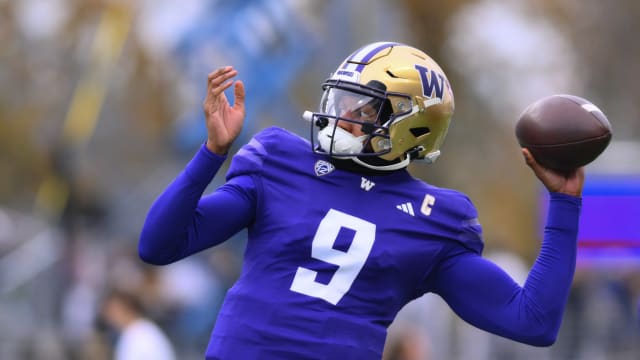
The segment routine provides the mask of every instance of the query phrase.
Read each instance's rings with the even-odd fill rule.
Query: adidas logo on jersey
[[[397,209],[402,211],[412,216],[415,216],[414,210],[412,205],[411,202],[405,202],[407,203],[403,203],[396,206]]]
[[[319,160],[315,163],[314,167],[315,173],[318,176],[322,176],[330,173],[334,171],[335,170],[335,166],[329,162],[323,160]]]

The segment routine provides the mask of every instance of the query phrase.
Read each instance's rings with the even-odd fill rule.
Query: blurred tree
[[[0,2],[0,38],[3,44],[0,56],[0,172],[0,203],[29,212],[34,206],[54,218],[82,213],[85,209],[95,215],[97,204],[88,204],[128,182],[126,176],[146,176],[154,162],[169,153],[166,136],[172,130],[169,126],[175,116],[176,88],[168,85],[174,79],[169,67],[160,59],[151,57],[137,39],[131,36],[114,54],[113,65],[105,64],[116,33],[98,33],[106,10],[135,15],[137,5],[126,5],[122,2],[102,0],[82,1],[59,1],[59,25],[49,25],[41,31],[37,22],[42,12],[34,2]],[[126,32],[126,27],[118,25],[114,29]]]
[[[443,47],[448,37],[447,29],[447,25],[451,17],[463,7],[471,3],[475,2],[475,0],[455,0],[435,3],[416,0],[401,0],[410,23],[409,28],[414,30],[411,35],[414,39],[416,46],[426,51],[428,54],[436,59],[441,59]]]
[[[554,19],[559,26],[571,40],[578,58],[580,75],[585,81],[584,95],[598,105],[608,116],[614,128],[614,139],[640,141],[640,61],[640,42],[635,38],[640,29],[640,2],[633,0],[620,0],[613,2],[603,2],[595,0],[578,1],[570,0],[546,0],[540,9]]]

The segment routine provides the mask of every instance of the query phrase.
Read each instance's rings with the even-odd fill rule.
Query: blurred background
[[[540,247],[544,193],[522,160],[513,130],[519,114],[530,103],[543,96],[566,92],[591,100],[606,113],[614,129],[613,143],[598,160],[588,166],[578,268],[558,343],[544,350],[510,342],[472,328],[458,319],[438,297],[427,295],[406,307],[390,330],[385,359],[640,359],[640,85],[640,2],[633,0],[598,1],[594,0],[455,0],[451,1],[387,0],[320,1],[302,0],[136,0],[0,0],[0,359],[110,359],[119,334],[103,310],[103,298],[114,288],[136,294],[147,316],[167,334],[179,359],[201,359],[223,295],[238,275],[244,243],[243,233],[220,246],[166,267],[147,266],[137,258],[137,238],[150,203],[182,169],[206,137],[201,109],[208,73],[220,65],[234,65],[247,86],[247,123],[232,152],[263,127],[278,125],[306,137],[309,125],[300,118],[303,111],[316,109],[321,95],[320,84],[350,52],[369,42],[387,40],[405,42],[428,52],[447,73],[456,97],[456,111],[439,161],[432,166],[411,165],[411,173],[435,185],[454,188],[469,194],[477,206],[485,232],[486,254],[522,282]],[[210,188],[220,185],[223,177],[216,178]]]

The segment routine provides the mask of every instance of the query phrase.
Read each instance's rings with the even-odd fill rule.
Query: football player
[[[540,166],[524,148],[525,161],[551,194],[542,248],[523,287],[496,265],[482,257],[482,230],[474,204],[461,192],[431,185],[411,176],[406,167],[412,161],[434,162],[438,156],[454,109],[453,93],[443,70],[427,54],[411,46],[387,41],[366,45],[347,57],[322,87],[324,91],[318,111],[303,114],[311,126],[309,141],[275,126],[259,132],[233,156],[224,184],[207,196],[201,196],[228,155],[229,148],[241,130],[245,114],[243,82],[234,80],[238,73],[230,66],[217,69],[208,76],[208,93],[204,103],[208,139],[191,161],[151,206],[139,242],[139,256],[146,262],[163,266],[223,242],[245,227],[249,231],[241,276],[227,294],[206,350],[206,359],[381,359],[388,327],[402,306],[428,292],[440,295],[461,318],[482,329],[527,344],[546,347],[556,340],[575,267],[576,245],[584,173],[582,168],[566,176]],[[234,86],[234,101],[230,104],[222,91]]]

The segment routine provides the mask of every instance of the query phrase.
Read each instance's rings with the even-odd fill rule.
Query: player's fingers
[[[224,68],[219,68],[212,72],[208,74],[207,79],[207,92],[211,92],[212,89],[215,85],[215,79],[216,79],[225,71],[226,67],[222,67]]]
[[[227,67],[221,68],[212,73],[208,77],[208,88],[211,90],[218,91],[219,93],[219,88],[225,84],[230,79],[237,75],[237,71],[228,65]],[[229,87],[227,85],[225,89]]]
[[[228,72],[233,69],[231,66],[222,66],[224,67],[220,67],[212,72],[208,74],[207,81],[210,85],[211,81],[218,77],[222,74],[226,72]]]
[[[567,177],[572,178],[576,178],[578,181],[583,182],[584,182],[585,176],[585,172],[584,167],[579,167],[567,173]]]
[[[530,167],[536,176],[546,185],[548,178],[547,169],[541,165],[536,161],[534,157],[531,153],[527,148],[522,148],[522,153],[525,159],[526,164]]]
[[[527,148],[522,148],[522,153],[524,157],[526,164],[532,168],[538,165],[536,161],[530,152]]]
[[[227,82],[222,85],[212,88],[210,88],[204,102],[205,107],[210,106],[216,106],[221,103],[226,103],[227,101],[225,97],[223,92],[233,84],[232,80]]]
[[[244,85],[242,81],[237,81],[235,82],[234,93],[234,108],[241,110],[244,109],[245,99],[245,90]]]
[[[212,95],[216,96],[223,92],[230,87],[233,83],[233,81],[228,81],[220,85],[215,87],[211,89],[211,91]]]
[[[209,93],[208,93],[203,102],[203,106],[205,113],[211,113],[217,111],[223,107],[228,105],[227,99],[224,95],[224,91],[230,87],[233,83],[233,81],[228,81],[220,86],[209,89]]]

